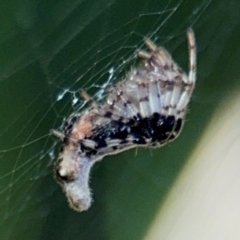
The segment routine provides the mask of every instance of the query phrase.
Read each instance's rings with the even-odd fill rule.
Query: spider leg
[[[96,148],[96,142],[90,139],[83,139],[82,138],[81,143],[83,143],[85,147],[95,150]]]
[[[98,108],[98,105],[94,99],[86,92],[82,89],[80,89],[80,96],[85,100],[90,103],[91,103],[92,106],[96,108]]]
[[[51,129],[50,132],[51,135],[53,135],[58,138],[62,141],[64,140],[65,134],[63,132],[53,129]]]
[[[173,115],[172,116],[177,114],[177,111],[176,110],[179,99],[181,95],[182,85],[182,83],[181,76],[177,76],[176,78],[175,76],[175,79],[173,83],[173,86],[171,98],[169,102],[168,113],[169,115]]]
[[[110,92],[108,99],[107,103],[108,101],[107,107],[103,108],[97,104],[97,102],[86,92],[82,89],[80,89],[80,93],[81,97],[91,104],[93,108],[97,109],[97,112],[95,113],[104,118],[110,118],[113,120],[117,120],[121,118],[124,119],[128,119],[129,117],[130,116],[126,115],[127,111],[123,111],[122,109],[124,109],[124,105],[126,108],[127,104],[125,100],[124,104],[123,106],[121,100],[120,102],[118,96],[121,94],[117,93],[117,97],[115,100],[116,93],[114,92],[111,96],[111,94],[111,89]],[[103,114],[107,112],[111,112],[111,113],[108,117],[108,114]],[[115,90],[115,87],[114,90],[113,88],[112,91],[116,91]],[[116,111],[111,111],[114,109]],[[113,96],[115,96],[112,98],[110,97]],[[90,147],[91,149],[91,146],[87,146]]]
[[[189,83],[193,85],[193,87],[194,87],[196,79],[196,46],[195,38],[194,33],[192,29],[188,29],[187,34],[188,41],[189,55],[189,76],[188,74]]]
[[[133,104],[131,102],[128,98],[128,96],[121,91],[116,92],[118,93],[113,92],[110,94],[109,95],[107,99],[107,104],[100,110],[103,112],[108,112],[109,114],[108,118],[110,118],[113,120],[120,120],[118,119],[126,120],[133,117],[137,111]]]
[[[187,77],[183,72],[182,74],[183,90],[180,89],[182,89],[181,82],[179,82],[179,76],[181,79],[180,75],[176,77],[175,78],[175,86],[172,93],[172,97],[170,106],[171,106],[170,110],[174,108],[174,106],[178,113],[179,112],[183,111],[187,105],[190,99],[193,90],[195,85],[196,77],[196,46],[194,34],[191,28],[187,32],[188,45],[189,53],[189,74]],[[170,114],[174,114],[174,112],[170,112]],[[183,91],[182,93],[180,92]]]
[[[161,109],[161,99],[163,99],[163,94],[160,93],[159,81],[156,79],[155,79],[149,82],[149,94],[148,99],[149,97],[149,103],[151,111],[151,115],[152,114],[160,111],[158,110]]]
[[[196,78],[196,46],[194,34],[191,28],[187,32],[188,43],[189,53],[189,74],[187,80],[187,82],[185,78],[183,78],[184,83],[183,90],[183,91],[178,102],[176,109],[179,113],[184,111],[189,101],[192,94],[193,89],[194,89]]]
[[[118,84],[115,89],[112,89],[107,99],[107,104],[103,107],[103,111],[107,111],[111,113],[111,120],[119,120],[128,123],[129,119],[133,119],[140,120],[141,117],[146,117],[152,114],[151,112],[148,100],[149,92],[149,88],[150,82],[148,78],[144,76],[142,76],[140,72],[136,71],[132,71],[126,78],[127,79],[129,78],[133,80],[128,81],[124,81]]]
[[[125,83],[123,83],[123,85],[117,93],[122,105],[122,109],[124,109],[124,111],[127,116],[125,117],[130,118],[137,116],[138,112],[137,106],[134,103],[131,99],[130,100],[131,95],[128,91],[127,87]]]
[[[110,154],[116,154],[127,149],[133,148],[137,146],[143,146],[149,144],[150,140],[145,139],[143,140],[133,136],[129,136],[124,140],[124,144],[121,139],[110,139],[106,141],[107,147],[106,147],[99,149],[98,148],[98,153],[101,154],[107,155]]]
[[[138,102],[139,108],[139,112],[143,118],[147,117],[152,114],[151,113],[149,102],[149,83],[145,79],[141,79],[141,77],[139,77],[136,82],[138,91],[136,91],[136,98]]]
[[[181,113],[183,114],[185,109],[186,109],[187,104],[189,103],[190,99],[193,89],[193,85],[191,84],[184,84],[183,89],[180,95],[180,97],[177,103],[176,108],[177,113],[181,115]]]
[[[154,44],[149,38],[145,38],[144,41],[147,46],[150,50],[152,52],[156,52],[158,49],[157,45]]]
[[[140,50],[137,51],[137,56],[144,59],[148,59],[147,60],[151,58],[151,54],[148,53],[144,51]]]

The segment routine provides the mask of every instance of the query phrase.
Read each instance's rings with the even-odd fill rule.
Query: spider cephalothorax
[[[63,188],[67,196],[71,206],[78,211],[82,211],[86,210],[90,207],[92,199],[89,187],[89,178],[90,170],[94,163],[102,159],[105,155],[114,154],[136,146],[141,146],[158,147],[163,145],[176,138],[180,132],[183,124],[183,119],[195,85],[196,75],[196,46],[193,32],[190,28],[187,33],[189,52],[189,75],[185,74],[177,64],[173,60],[168,52],[164,48],[159,48],[152,42],[148,38],[144,41],[151,52],[138,51],[138,56],[144,60],[138,67],[134,69],[121,81],[113,87],[108,90],[106,101],[101,104],[94,103],[91,108],[82,113],[74,114],[63,124],[62,133],[53,129],[53,134],[60,138],[63,143],[58,160],[55,165],[55,175],[57,180]],[[91,99],[86,93],[82,93],[87,100]]]

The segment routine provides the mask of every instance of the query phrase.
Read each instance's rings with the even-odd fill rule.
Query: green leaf
[[[239,91],[240,33],[239,0],[232,0],[227,2],[223,0],[179,1],[150,1],[92,0],[88,1],[68,0],[31,1],[27,0],[13,2],[3,0],[0,4],[0,158],[0,239],[62,239],[135,240],[144,238],[151,226],[159,210],[192,152],[198,145],[199,139],[217,107],[234,92]],[[132,150],[113,156],[107,157],[96,165],[91,175],[91,185],[93,192],[94,203],[90,210],[81,214],[74,212],[69,208],[64,195],[52,176],[53,165],[59,151],[59,142],[49,134],[50,130],[59,128],[64,118],[85,106],[78,93],[81,87],[97,98],[105,91],[105,87],[122,79],[125,75],[138,62],[134,54],[137,49],[145,49],[142,38],[149,37],[160,46],[167,48],[172,53],[174,60],[188,72],[188,55],[186,31],[191,26],[196,34],[198,53],[198,78],[183,131],[178,139],[165,147],[153,150],[145,149]]]

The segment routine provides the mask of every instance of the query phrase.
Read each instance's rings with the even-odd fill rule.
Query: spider
[[[55,164],[54,172],[56,180],[62,187],[67,197],[71,207],[75,210],[80,212],[88,209],[91,205],[92,200],[91,191],[89,187],[89,179],[90,171],[94,163],[102,159],[104,156],[117,153],[136,146],[159,147],[175,139],[179,134],[182,128],[184,116],[194,88],[196,79],[196,45],[193,31],[190,28],[187,32],[189,55],[189,72],[187,76],[174,61],[169,53],[162,47],[158,47],[149,39],[145,39],[145,43],[150,52],[140,51],[136,52],[139,58],[143,59],[140,65],[129,72],[124,79],[109,89],[105,102],[101,104],[97,104],[86,92],[82,91],[82,96],[88,101],[92,102],[91,107],[84,112],[71,115],[64,123],[61,131],[56,130],[52,130],[52,134],[61,139],[62,145],[58,159]]]

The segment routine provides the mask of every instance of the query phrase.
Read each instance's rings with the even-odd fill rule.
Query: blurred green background
[[[163,201],[190,154],[198,143],[199,138],[217,106],[234,91],[239,91],[240,63],[240,0],[167,1],[153,0],[97,0],[83,1],[79,0],[17,1],[9,1],[1,0],[0,5],[0,181],[0,239],[61,239],[136,240],[144,237]],[[175,60],[187,71],[188,67],[188,55],[186,37],[187,27],[192,27],[196,35],[198,50],[198,78],[183,132],[178,140],[160,149],[153,150],[145,149],[132,150],[113,156],[107,157],[95,166],[91,175],[91,186],[93,190],[94,203],[90,210],[81,214],[74,212],[69,208],[65,197],[60,188],[55,182],[52,176],[53,163],[58,153],[59,143],[55,138],[49,135],[49,129],[60,128],[63,118],[82,107],[83,103],[78,94],[78,89],[83,88],[93,95],[99,97],[99,87],[106,83],[111,75],[109,70],[114,69],[112,84],[122,78],[132,65],[138,63],[134,57],[134,51],[143,47],[143,37],[149,36],[159,45],[163,45],[172,53]]]

